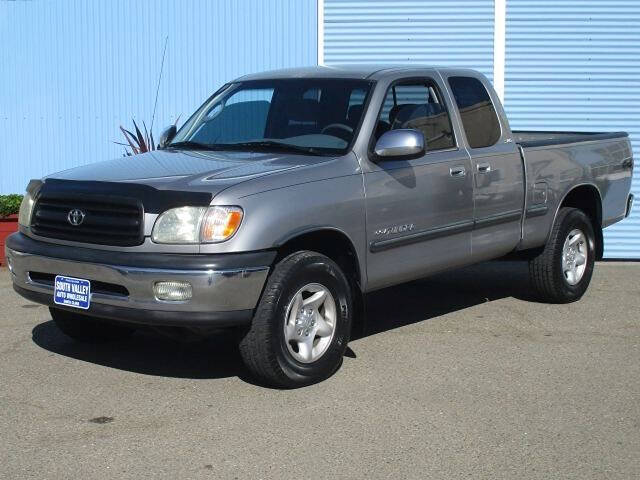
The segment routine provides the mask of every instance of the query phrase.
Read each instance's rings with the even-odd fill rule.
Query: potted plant
[[[18,230],[18,214],[23,195],[13,194],[8,195],[0,195],[0,265],[4,265],[5,261],[4,245],[6,237]]]

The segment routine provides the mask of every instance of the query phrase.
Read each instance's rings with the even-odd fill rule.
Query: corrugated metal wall
[[[28,180],[54,171],[121,155],[119,124],[130,125],[130,117],[150,122],[165,36],[169,39],[154,128],[156,133],[180,114],[184,120],[219,84],[247,72],[317,63],[317,0],[193,0],[185,3],[178,0],[105,0],[99,1],[67,0],[58,2],[0,2],[0,193],[21,192]],[[509,0],[507,6],[505,105],[514,129],[623,130],[630,131],[635,152],[640,146],[640,0]],[[324,63],[418,63],[475,68],[493,78],[493,0],[324,0]],[[606,257],[640,258],[640,206],[632,217],[606,231]],[[640,192],[640,161],[637,162],[633,191]]]
[[[55,2],[0,1],[0,193],[22,192],[29,179],[60,170],[121,155],[124,149],[112,142],[122,140],[118,125],[130,126],[131,117],[150,124],[165,37],[169,36],[154,128],[156,134],[180,115],[184,121],[201,102],[223,83],[245,73],[277,68],[317,64],[317,0],[158,0],[104,0],[100,1],[66,0]]]
[[[328,64],[349,63],[416,63],[446,66],[461,66],[478,69],[491,79],[493,71],[493,49],[494,5],[492,0],[324,0],[324,62]]]
[[[608,131],[626,130],[630,133],[636,160],[636,168],[632,190],[640,193],[640,0],[519,0],[507,2],[505,86],[505,107],[513,129]],[[609,258],[640,258],[640,207],[631,217],[605,230],[605,256]]]

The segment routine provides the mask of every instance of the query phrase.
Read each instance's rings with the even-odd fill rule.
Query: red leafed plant
[[[141,131],[135,121],[132,119],[135,130],[135,134],[121,126],[119,127],[128,143],[117,143],[124,146],[129,146],[132,150],[125,150],[125,155],[130,156],[155,150],[156,146],[152,132],[149,132],[143,120],[144,135]]]

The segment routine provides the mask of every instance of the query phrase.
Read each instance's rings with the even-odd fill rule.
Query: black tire
[[[101,343],[119,340],[126,338],[134,332],[135,328],[125,325],[114,323],[107,320],[97,319],[93,317],[55,308],[49,308],[53,320],[61,331],[66,335],[77,341],[85,343]]]
[[[318,382],[330,376],[340,367],[349,339],[353,317],[353,305],[350,286],[346,277],[337,264],[326,256],[311,251],[300,251],[290,255],[278,262],[268,280],[257,308],[251,326],[240,342],[239,349],[244,362],[252,374],[261,384],[281,388],[295,388]],[[336,322],[333,337],[324,354],[315,361],[308,363],[302,363],[296,360],[290,352],[286,344],[284,329],[287,306],[301,287],[314,282],[319,283],[327,288],[335,300],[336,310]]]
[[[582,211],[575,208],[564,207],[559,210],[548,241],[541,253],[529,262],[529,274],[531,284],[540,300],[550,303],[569,303],[579,300],[586,291],[592,276],[596,254],[595,236],[592,224],[588,216]],[[562,266],[563,246],[570,232],[575,229],[579,229],[586,237],[587,258],[585,270],[579,282],[574,285],[570,284],[565,276]]]

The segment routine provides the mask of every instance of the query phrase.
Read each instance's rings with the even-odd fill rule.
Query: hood
[[[258,177],[323,162],[330,158],[324,157],[271,153],[231,152],[205,152],[166,150],[160,150],[143,154],[115,159],[82,166],[54,174],[47,177],[53,179],[82,181],[127,182],[151,186],[160,190],[204,191],[215,194],[232,185]]]

